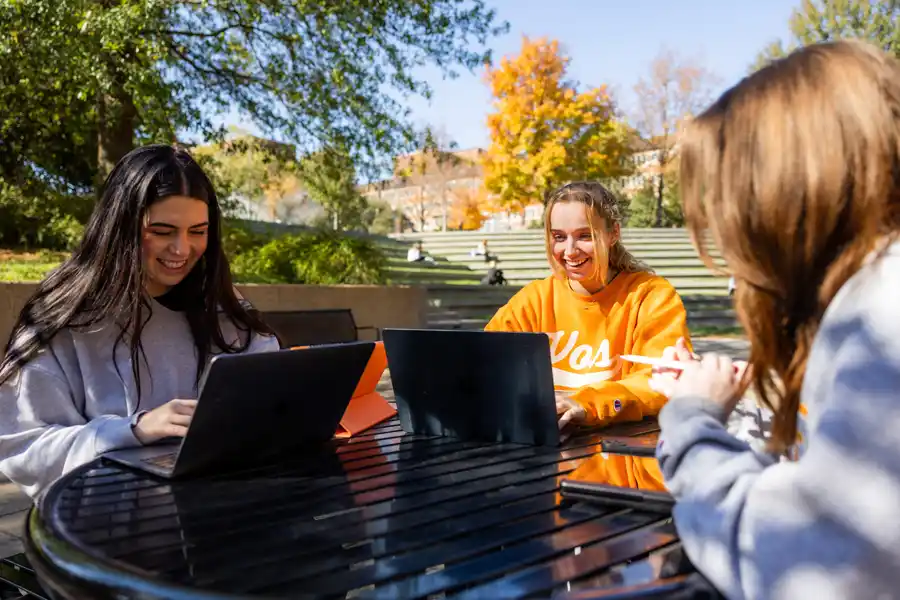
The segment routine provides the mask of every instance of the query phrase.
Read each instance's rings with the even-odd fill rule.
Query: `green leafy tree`
[[[658,187],[651,182],[632,196],[628,201],[626,210],[627,216],[627,226],[644,228],[655,227],[680,227],[684,225],[684,218],[678,189],[677,180],[672,180],[665,189],[662,205],[661,218],[658,209],[659,205],[658,192]]]
[[[236,129],[230,137],[223,141],[196,147],[192,152],[210,174],[219,195],[230,214],[240,214],[238,196],[253,205],[270,220],[290,221],[288,217],[297,211],[305,196],[300,182],[295,148],[289,144],[284,144],[250,135]]]
[[[394,232],[402,231],[411,224],[401,211],[392,209],[386,202],[369,201],[362,219],[366,230],[370,233],[378,235],[386,235]]]
[[[5,115],[0,118],[0,155],[12,144],[16,147],[4,159],[23,169],[25,164],[39,167],[32,176],[58,175],[85,184],[85,172],[103,174],[138,142],[174,140],[178,131],[191,130],[205,135],[222,134],[213,124],[214,115],[236,108],[268,135],[276,131],[305,150],[330,140],[341,140],[354,158],[368,165],[411,145],[415,134],[400,97],[413,94],[430,97],[431,89],[418,73],[423,64],[434,64],[450,77],[484,64],[491,57],[484,47],[490,37],[507,29],[480,0],[404,0],[317,2],[290,0],[20,0],[0,3],[0,68],[4,85],[0,95]]]
[[[900,0],[803,0],[790,16],[791,39],[786,42],[780,40],[774,41],[767,46],[750,68],[754,71],[802,46],[839,39],[852,38],[867,40],[895,56],[900,57],[900,22]]]
[[[364,197],[358,192],[356,171],[352,160],[345,149],[329,147],[314,153],[301,160],[299,170],[303,185],[312,200],[318,203],[325,210],[327,224],[335,231],[339,231],[363,228],[364,217],[368,205]]]

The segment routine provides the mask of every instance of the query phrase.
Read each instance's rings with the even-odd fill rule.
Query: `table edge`
[[[97,597],[121,598],[123,594],[130,597],[151,598],[163,598],[175,600],[220,600],[252,597],[209,591],[151,579],[152,575],[137,573],[116,564],[111,560],[101,560],[65,539],[65,535],[45,519],[46,509],[50,508],[59,491],[82,471],[94,467],[102,461],[98,458],[71,471],[53,483],[38,505],[30,508],[26,518],[24,540],[26,556],[38,575],[39,581],[51,591],[66,597]]]

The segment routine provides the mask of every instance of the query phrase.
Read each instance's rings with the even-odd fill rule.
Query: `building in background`
[[[621,187],[620,192],[627,197],[632,196],[649,185],[657,183],[660,176],[660,165],[662,156],[661,145],[664,141],[660,138],[652,138],[648,140],[635,136],[632,140],[631,144],[634,172],[620,182]]]
[[[483,169],[480,161],[484,149],[475,148],[467,150],[444,152],[444,160],[436,160],[433,155],[417,152],[395,157],[395,177],[363,186],[360,191],[370,202],[383,203],[407,217],[415,231],[438,231],[451,229],[450,216],[452,204],[464,195],[476,193],[483,188]],[[659,177],[661,153],[656,139],[648,140],[635,136],[632,143],[635,172],[617,183],[617,189],[629,198]],[[497,232],[541,227],[543,215],[543,202],[537,200],[520,211],[508,211],[486,203],[481,230],[488,232]]]

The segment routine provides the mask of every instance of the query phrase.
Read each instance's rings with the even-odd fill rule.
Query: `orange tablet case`
[[[336,433],[337,438],[346,438],[355,435],[395,415],[397,412],[375,388],[379,382],[387,366],[387,359],[383,343],[378,341],[369,360]]]
[[[369,360],[335,434],[336,438],[349,438],[395,415],[397,412],[376,389],[379,382],[387,366],[387,359],[383,343],[377,340]],[[309,346],[295,346],[291,350],[302,350]]]

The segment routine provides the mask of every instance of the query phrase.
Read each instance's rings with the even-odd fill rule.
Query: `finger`
[[[676,349],[678,354],[679,360],[700,360],[700,356],[692,352],[688,346],[687,342],[684,337],[680,337],[676,343]]]
[[[648,384],[651,389],[668,397],[671,396],[675,381],[672,377],[664,375],[650,377]]]
[[[678,378],[679,380],[683,380],[693,376],[703,368],[703,361],[688,361],[685,365],[680,374]]]
[[[559,419],[558,424],[558,428],[561,430],[567,425],[569,424],[575,415],[575,409],[570,409],[563,414]]]
[[[670,347],[666,347],[663,351],[662,355],[662,359],[666,361],[670,361],[677,360],[677,353],[678,351],[676,347]]]
[[[176,399],[170,402],[171,407],[175,413],[182,414],[191,415],[195,412],[197,404],[197,400],[188,400]]]
[[[185,426],[169,423],[163,428],[162,432],[164,437],[185,437],[187,431],[187,427]]]
[[[677,350],[676,360],[683,361],[694,361],[699,360],[699,356],[695,355],[685,348],[682,348]]]
[[[168,423],[171,424],[186,427],[191,423],[192,417],[191,415],[187,415],[174,413],[168,418]]]
[[[736,376],[736,371],[732,360],[728,355],[724,355],[720,357],[719,363],[719,367],[722,372],[732,376]]]
[[[702,366],[704,370],[716,370],[718,367],[718,362],[719,356],[715,353],[708,353],[703,355],[701,362],[701,366]]]

